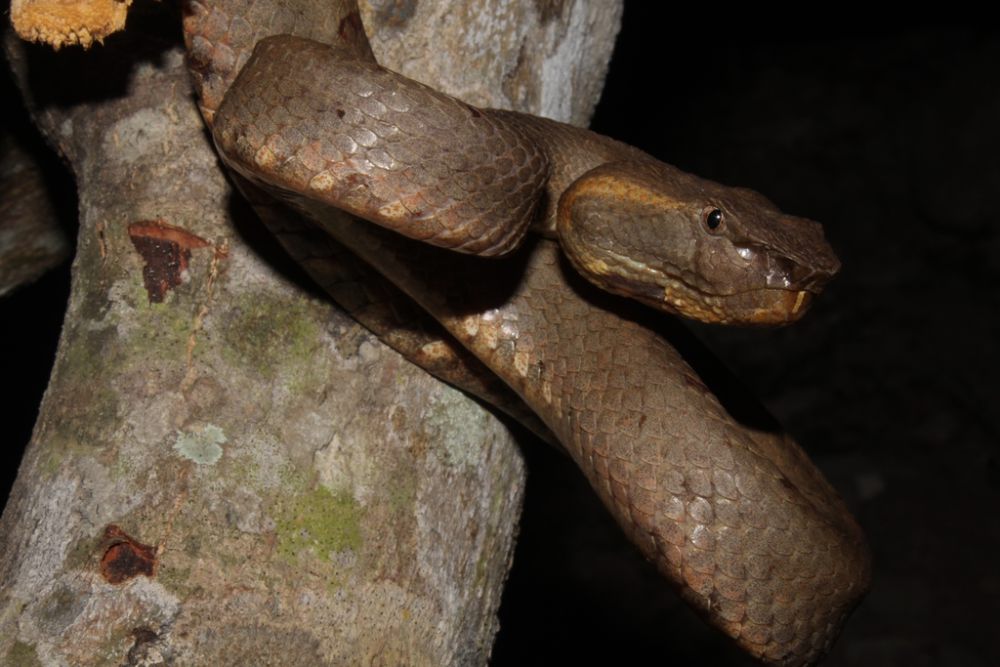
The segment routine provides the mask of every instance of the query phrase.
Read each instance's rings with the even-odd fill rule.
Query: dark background
[[[873,590],[854,614],[826,665],[989,666],[1000,664],[1000,574],[996,566],[1000,537],[1000,404],[997,387],[1000,316],[1000,219],[993,205],[1000,186],[1000,36],[996,30],[907,26],[881,32],[850,26],[715,25],[716,16],[681,18],[654,3],[631,1],[594,128],[704,177],[760,190],[789,212],[821,221],[845,268],[803,321],[783,330],[751,331],[697,327],[697,333],[798,439],[845,498],[869,536],[875,564]],[[541,445],[525,443],[531,473],[521,537],[503,606],[493,665],[605,664],[752,665],[692,615],[623,539],[575,469],[564,458]],[[65,266],[0,302],[0,348],[4,351],[2,399],[4,467],[0,496],[6,497],[50,369],[68,289],[69,267]],[[6,122],[18,126],[7,88],[0,92]]]

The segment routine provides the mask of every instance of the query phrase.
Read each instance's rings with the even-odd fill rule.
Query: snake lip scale
[[[332,247],[347,249],[428,312],[460,348],[453,357],[502,379],[503,387],[469,388],[506,409],[533,417],[571,456],[631,540],[705,619],[765,663],[784,665],[813,664],[825,654],[869,585],[870,559],[861,531],[836,493],[790,437],[741,425],[724,409],[676,350],[625,308],[601,309],[596,287],[669,313],[715,323],[780,326],[798,320],[840,266],[818,223],[786,214],[756,192],[716,184],[660,162],[637,149],[579,128],[517,112],[476,108],[376,64],[353,1],[275,0],[191,0],[185,19],[185,38],[200,104],[221,157],[264,220],[295,256],[288,219],[274,201],[287,203],[330,234]],[[329,278],[341,252],[301,251],[303,264],[344,306],[399,350],[408,344],[365,312]],[[465,387],[438,364],[429,370]],[[569,264],[594,286],[567,276]],[[522,241],[530,228],[545,237]]]

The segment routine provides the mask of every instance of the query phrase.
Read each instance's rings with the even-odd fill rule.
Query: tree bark
[[[27,453],[0,524],[0,657],[16,665],[250,664],[482,664],[488,659],[523,492],[523,464],[505,427],[476,403],[408,364],[304,286],[235,196],[221,171],[193,103],[181,52],[175,44],[141,29],[177,19],[160,5],[133,30],[88,53],[70,50],[55,54],[8,40],[10,58],[42,129],[71,165],[78,180],[80,227],[71,295],[53,373]],[[448,15],[419,2],[372,2],[364,15],[382,63],[476,103],[539,112],[578,122],[590,117],[620,18],[620,5],[602,2],[483,2],[449,3]],[[446,38],[431,37],[444,21]]]
[[[66,234],[60,223],[57,208],[51,198],[52,193],[46,184],[42,169],[37,159],[19,139],[13,129],[3,128],[0,132],[0,298],[22,286],[32,282],[68,258],[70,249]]]

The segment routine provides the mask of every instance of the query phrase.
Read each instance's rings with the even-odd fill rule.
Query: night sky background
[[[1000,390],[1000,213],[1000,31],[911,25],[882,32],[853,26],[717,25],[715,15],[679,18],[656,3],[627,1],[625,21],[594,128],[684,169],[724,183],[755,188],[788,212],[819,220],[843,263],[842,271],[802,322],[780,331],[690,327],[730,369],[749,396],[755,396],[792,432],[845,498],[868,535],[875,565],[873,590],[853,615],[825,665],[990,667],[1000,664]],[[519,545],[500,615],[502,628],[494,650],[493,665],[609,664],[738,665],[754,664],[695,618],[626,541],[566,457],[525,439],[530,477]],[[68,265],[0,301],[0,349],[5,350],[2,396],[4,469],[0,496],[5,498],[47,381],[68,291]],[[3,111],[7,125],[18,123],[4,82]]]

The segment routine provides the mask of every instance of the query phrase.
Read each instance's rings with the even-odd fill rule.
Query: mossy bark
[[[306,286],[234,194],[215,157],[194,105],[181,52],[175,44],[140,28],[173,20],[160,14],[93,51],[53,53],[8,39],[8,52],[41,128],[71,165],[78,180],[80,225],[72,291],[54,368],[34,434],[0,524],[0,663],[54,665],[193,664],[478,664],[488,658],[523,492],[523,468],[517,449],[502,423],[462,394],[434,380],[389,350]],[[558,24],[580,41],[594,22],[569,21],[586,3],[571,3],[548,16],[528,1],[517,5],[541,36]],[[478,93],[492,105],[517,106],[502,92],[505,68],[500,65]],[[442,63],[460,63],[461,41],[441,46],[421,78],[432,83]],[[598,86],[590,82],[566,107],[566,118],[587,118]],[[599,34],[586,35],[606,61],[619,17],[615,9]],[[367,17],[378,31],[411,30],[377,9]],[[530,38],[522,36],[495,56],[501,62],[520,62],[515,52]],[[491,40],[490,31],[470,25],[465,39]],[[542,100],[540,75],[535,94],[517,98]]]

